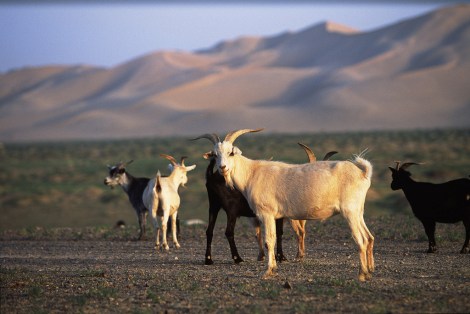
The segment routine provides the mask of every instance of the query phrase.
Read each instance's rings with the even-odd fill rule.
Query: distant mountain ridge
[[[470,5],[459,5],[440,9],[430,13],[369,32],[360,32],[333,22],[321,23],[297,32],[288,32],[269,37],[244,37],[219,43],[207,49],[194,52],[160,51],[137,58],[112,68],[85,66],[52,66],[22,69],[0,74],[0,141],[118,138],[153,136],[187,135],[211,132],[222,133],[231,129],[263,127],[272,132],[299,132],[392,129],[468,127],[470,123]]]

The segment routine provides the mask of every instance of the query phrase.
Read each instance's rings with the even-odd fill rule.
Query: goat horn
[[[127,166],[126,167],[134,161],[132,160],[129,161],[124,163],[123,162],[123,166]]]
[[[181,159],[180,165],[181,164],[183,167],[184,165],[184,160],[189,157],[185,156],[182,156]]]
[[[310,164],[311,163],[316,161],[316,157],[312,150],[307,146],[304,144],[299,142],[298,145],[300,145],[304,150],[307,155]]]
[[[410,162],[405,162],[407,163],[403,163],[400,168],[401,169],[405,170],[407,168],[413,165],[420,165],[420,163]]]
[[[172,156],[164,154],[160,154],[160,156],[165,158],[169,160],[172,164],[174,166],[178,165],[177,164],[176,160]]]
[[[396,164],[395,169],[395,170],[399,170],[399,168],[401,161],[395,161]]]
[[[211,141],[214,145],[220,142],[220,138],[214,133],[211,134],[207,133],[208,134],[204,134],[196,138],[190,140],[197,140],[203,138],[205,138]]]
[[[331,157],[332,156],[338,153],[337,151],[331,151],[329,152],[324,156],[323,161],[326,161],[330,159]]]
[[[225,141],[232,143],[240,136],[246,133],[254,132],[258,132],[263,130],[263,128],[259,128],[261,129],[243,129],[235,131],[233,131],[227,134],[224,140]]]

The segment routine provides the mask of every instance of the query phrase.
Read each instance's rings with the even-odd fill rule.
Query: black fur
[[[398,169],[389,167],[392,173],[392,181],[391,186],[392,190],[402,189],[411,207],[414,214],[422,223],[428,238],[429,244],[428,253],[432,253],[437,250],[435,238],[435,229],[436,223],[455,223],[462,221],[465,227],[466,233],[466,237],[460,253],[469,253],[470,227],[470,180],[466,178],[449,181],[445,183],[437,184],[422,182],[416,182],[411,177],[411,173],[404,169],[411,164],[404,165]]]

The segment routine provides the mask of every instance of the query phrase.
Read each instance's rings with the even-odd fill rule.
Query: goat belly
[[[463,210],[456,210],[436,209],[430,208],[420,212],[413,211],[416,217],[421,220],[430,220],[441,223],[456,223],[462,220],[464,215]]]
[[[297,217],[294,219],[311,220],[325,220],[338,213],[334,209],[328,208],[321,208],[316,206],[307,210],[307,216],[305,217]]]

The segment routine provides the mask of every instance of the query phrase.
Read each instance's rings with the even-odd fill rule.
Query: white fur
[[[359,248],[361,267],[359,277],[361,281],[369,279],[374,269],[373,250],[374,239],[363,220],[364,205],[366,194],[371,184],[372,166],[367,160],[359,156],[350,161],[318,161],[314,163],[295,165],[279,162],[259,160],[252,160],[242,156],[241,151],[233,145],[233,135],[227,142],[228,134],[226,140],[215,144],[214,149],[217,160],[218,171],[225,177],[227,185],[242,192],[249,204],[263,224],[268,252],[268,267],[264,277],[270,277],[276,268],[274,252],[275,236],[275,219],[283,217],[299,220],[323,220],[340,213],[345,217],[351,229],[352,235]],[[256,130],[241,130],[237,132],[238,136]]]
[[[161,177],[160,172],[158,172],[155,179],[150,180],[143,194],[143,201],[145,205],[151,212],[155,236],[155,243],[157,250],[160,246],[159,236],[160,230],[158,223],[157,216],[160,217],[162,228],[162,248],[169,250],[166,237],[168,220],[171,215],[172,219],[172,235],[174,244],[176,248],[181,247],[177,240],[176,229],[176,220],[180,203],[180,198],[178,193],[178,189],[180,185],[184,186],[188,182],[187,172],[193,170],[197,165],[187,166],[183,164],[174,164],[170,176],[166,177]],[[157,192],[157,185],[161,187],[161,190]]]

